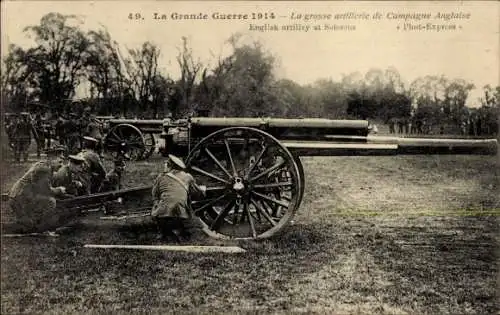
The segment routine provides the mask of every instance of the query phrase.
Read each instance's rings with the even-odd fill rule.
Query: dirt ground
[[[500,170],[497,157],[483,156],[397,156],[393,157],[325,157],[303,158],[306,175],[306,191],[302,205],[292,225],[276,238],[259,242],[237,242],[248,252],[236,255],[87,249],[82,246],[87,243],[108,244],[157,244],[153,227],[146,225],[99,223],[93,219],[85,219],[73,229],[57,237],[2,238],[1,314],[28,313],[176,313],[253,313],[390,314],[497,314],[499,309],[498,281],[498,265],[500,198]],[[137,162],[127,168],[126,186],[150,183],[161,166],[161,160],[157,158],[146,162]],[[2,193],[28,168],[29,164],[2,166]],[[191,243],[233,245],[235,243],[212,240],[197,234]]]

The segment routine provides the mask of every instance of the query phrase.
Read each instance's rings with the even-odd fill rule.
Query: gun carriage
[[[129,152],[136,152],[137,156],[144,156],[146,147],[143,133],[159,133],[164,142],[163,153],[184,157],[188,170],[195,178],[197,183],[207,187],[205,196],[193,197],[191,201],[192,210],[208,235],[219,238],[248,239],[265,239],[277,234],[289,224],[300,206],[304,193],[305,173],[300,156],[337,156],[419,154],[468,154],[497,155],[497,139],[472,140],[464,139],[428,139],[369,136],[369,122],[364,120],[291,119],[265,118],[221,118],[197,117],[182,120],[109,120],[111,130],[106,137],[105,146],[112,151],[125,146]],[[142,198],[148,209],[151,187],[146,186],[136,189],[116,191],[61,201],[61,206],[86,209],[94,208],[120,198],[124,205]]]

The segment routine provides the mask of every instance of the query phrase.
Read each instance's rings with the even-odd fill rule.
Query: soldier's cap
[[[88,141],[98,143],[98,140],[92,137],[88,136],[84,136],[83,139]]]
[[[66,150],[67,149],[63,146],[56,146],[54,147],[49,149],[48,148],[46,152],[47,156],[55,156],[64,153]]]
[[[85,160],[84,158],[78,155],[69,155],[68,157],[69,161],[74,163],[76,164],[80,164],[84,162]]]
[[[185,169],[186,167],[185,163],[179,158],[171,154],[168,155],[169,160],[173,162],[176,165],[182,169]]]

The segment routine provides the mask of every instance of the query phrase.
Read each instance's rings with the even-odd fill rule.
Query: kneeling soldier
[[[86,168],[84,173],[85,181],[90,184],[90,193],[94,193],[98,192],[100,186],[106,175],[106,172],[103,166],[101,159],[99,155],[96,151],[96,147],[98,143],[97,139],[91,137],[85,136],[83,139],[84,150],[77,155],[84,159]]]
[[[47,160],[35,163],[14,185],[10,191],[9,195],[8,208],[11,212],[13,219],[13,228],[14,232],[21,233],[38,232],[57,227],[62,219],[56,208],[56,201],[55,196],[63,196],[66,192],[65,187],[51,187],[51,181],[53,172],[59,168],[61,164],[61,160],[52,154],[58,152],[52,152],[47,154]]]
[[[87,195],[90,194],[90,184],[85,181],[85,177],[83,176],[84,166],[85,161],[82,157],[75,155],[69,155],[68,158],[68,163],[60,168],[57,172],[54,173],[53,178],[52,184],[55,186],[61,186],[66,187],[67,194],[75,196]]]
[[[182,160],[170,154],[169,158],[165,165],[165,169],[157,178],[154,183],[152,191],[152,195],[154,203],[152,208],[151,215],[156,222],[161,238],[173,237],[177,242],[182,238],[190,236],[189,229],[192,222],[192,214],[188,203],[190,194],[195,193],[205,193],[206,187],[197,185],[192,175],[185,171],[186,167]]]

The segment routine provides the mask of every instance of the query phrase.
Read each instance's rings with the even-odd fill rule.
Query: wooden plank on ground
[[[124,245],[102,244],[104,245],[96,244],[85,244],[84,247],[87,248],[114,249],[123,249],[146,250],[178,251],[190,252],[209,253],[219,252],[222,253],[243,253],[247,251],[241,247],[235,246],[208,246],[186,245]]]

